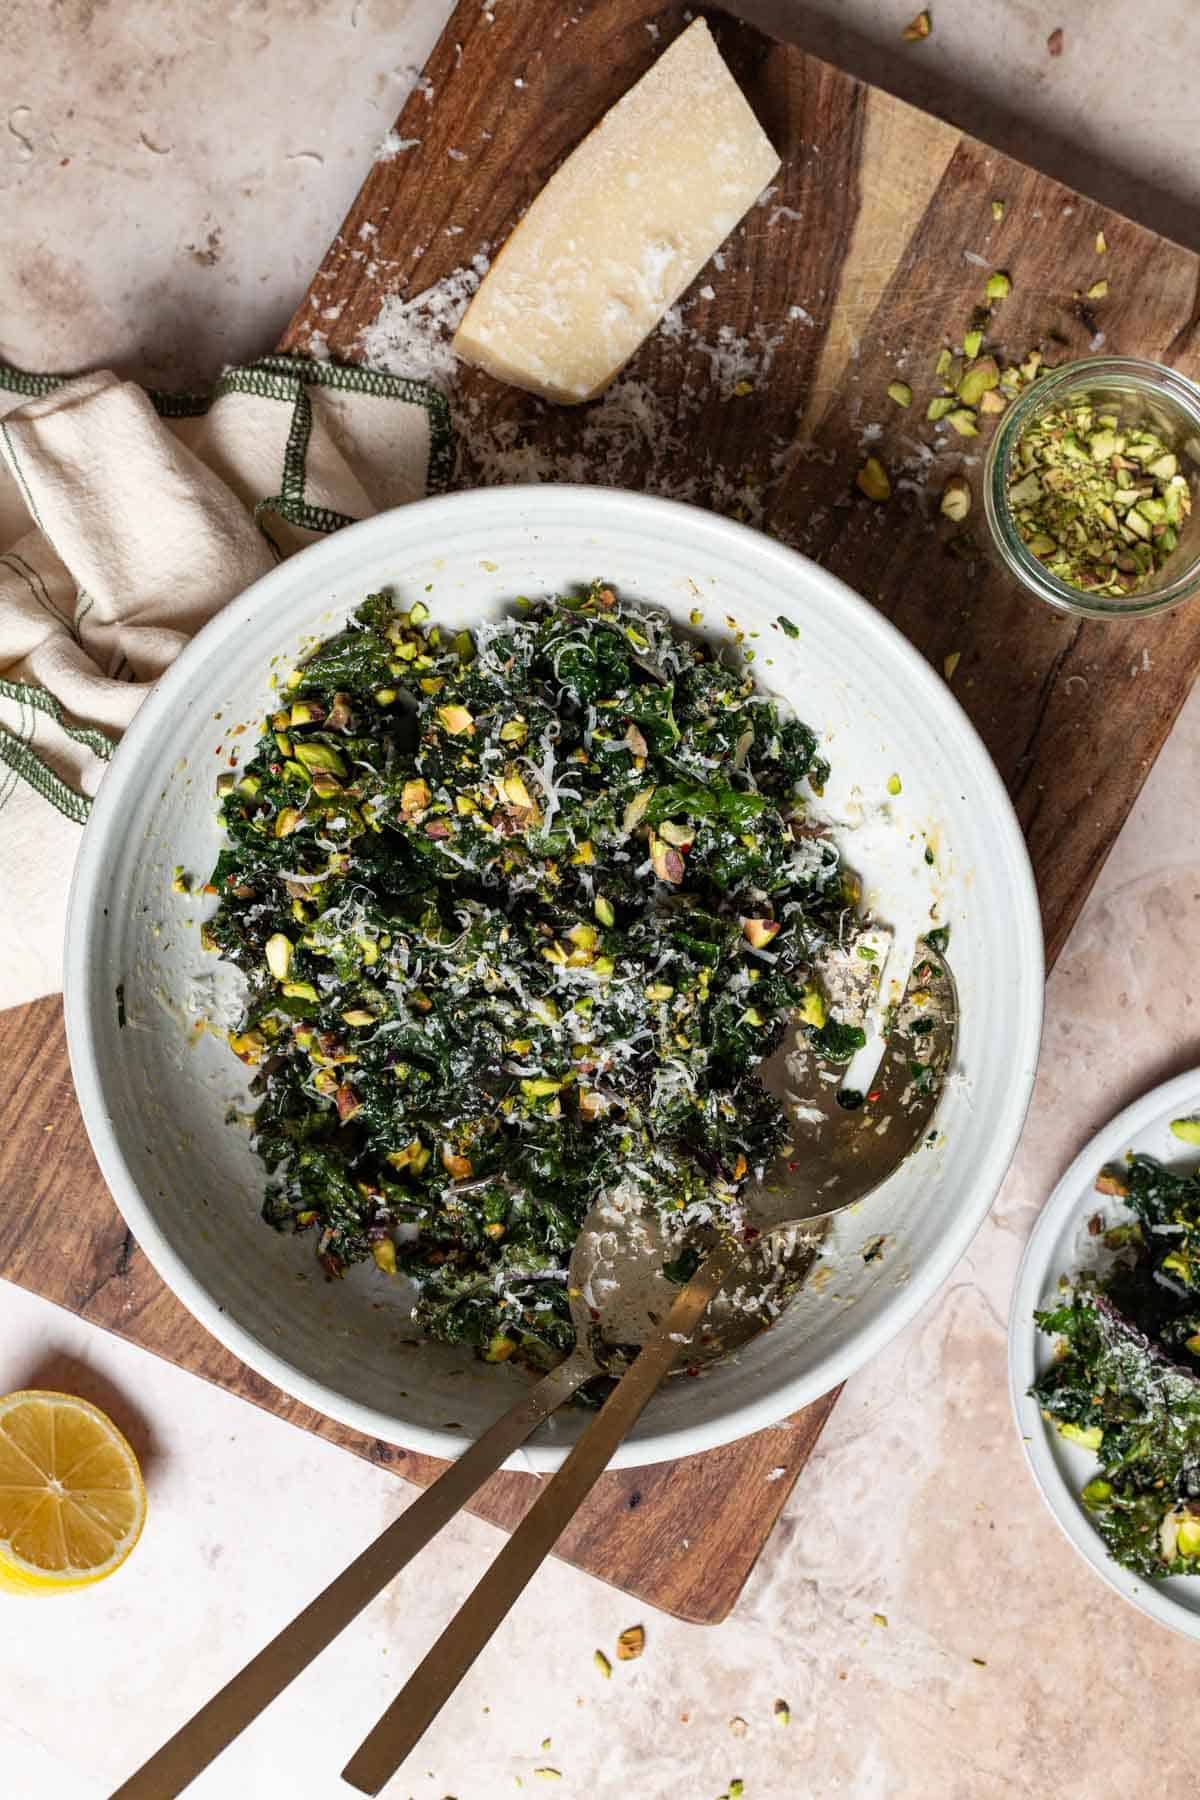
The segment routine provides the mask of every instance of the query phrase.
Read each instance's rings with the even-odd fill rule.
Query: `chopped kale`
[[[574,1342],[564,1277],[581,1220],[604,1187],[630,1184],[685,1225],[721,1218],[783,1139],[782,1111],[752,1073],[802,996],[815,956],[838,936],[845,905],[837,853],[796,848],[805,792],[826,778],[813,733],[702,644],[677,638],[666,616],[625,602],[600,582],[584,593],[532,604],[471,634],[439,628],[421,602],[401,611],[386,594],[370,596],[347,629],[319,647],[284,681],[257,747],[220,803],[226,840],[211,878],[220,900],[204,941],[240,967],[249,981],[244,1016],[230,1043],[257,1070],[254,1144],[268,1171],[265,1218],[280,1230],[310,1233],[329,1276],[364,1258],[418,1282],[417,1322],[433,1336],[474,1345],[483,1358],[552,1366]],[[811,1035],[818,1055],[844,1062],[863,1033],[830,1023]],[[770,956],[755,955],[742,926],[770,922]]]

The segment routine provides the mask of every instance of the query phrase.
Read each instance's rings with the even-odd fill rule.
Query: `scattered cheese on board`
[[[695,277],[776,173],[781,163],[722,59],[703,19],[694,21],[559,167],[509,237],[460,323],[453,345],[457,355],[500,379],[552,400],[574,405],[601,393]]]

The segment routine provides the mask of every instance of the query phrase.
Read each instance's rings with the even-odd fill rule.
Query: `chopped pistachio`
[[[902,35],[904,41],[911,42],[922,41],[930,36],[932,29],[932,22],[930,10],[921,10],[904,29]]]
[[[1085,1427],[1066,1420],[1060,1420],[1055,1422],[1057,1431],[1065,1440],[1075,1443],[1084,1449],[1097,1450],[1101,1447],[1103,1436],[1102,1426]]]
[[[760,918],[747,918],[742,921],[743,934],[750,945],[754,948],[761,948],[768,944],[779,933],[781,926],[779,922]]]
[[[652,834],[650,842],[650,860],[655,875],[662,881],[673,884],[678,884],[683,881],[684,869],[683,859],[678,849],[673,848],[662,838]]]
[[[887,1629],[888,1625],[888,1620],[886,1615],[879,1612],[872,1613],[872,1623],[878,1627]]]
[[[1176,1541],[1177,1554],[1190,1558],[1194,1558],[1200,1555],[1200,1519],[1187,1519],[1180,1524]]]
[[[643,1653],[645,1645],[645,1629],[640,1623],[619,1633],[617,1648],[618,1660],[625,1661],[638,1659]]]
[[[935,376],[939,379],[943,379],[947,376],[951,366],[952,354],[948,348],[943,348],[939,353],[935,366]]]
[[[1104,1504],[1112,1495],[1112,1484],[1100,1478],[1096,1478],[1085,1485],[1081,1492],[1081,1497],[1086,1505],[1094,1507]]]
[[[891,493],[891,483],[887,472],[880,460],[874,456],[868,456],[856,477],[856,485],[867,498],[877,502],[887,501]]]
[[[1003,200],[997,199],[993,199],[991,203],[991,209],[993,220],[999,223],[1004,217],[1006,208],[1006,204]]]
[[[994,271],[986,283],[986,295],[989,300],[1002,299],[1007,298],[1011,291],[1011,280],[1008,274],[1002,271]]]
[[[935,422],[945,417],[956,408],[956,398],[952,395],[941,395],[933,398],[928,404],[926,415],[927,419]]]
[[[473,735],[475,729],[472,715],[466,707],[461,705],[447,705],[437,708],[437,715],[444,729],[451,735]]]
[[[390,1239],[385,1238],[372,1245],[372,1255],[377,1267],[388,1276],[395,1276],[397,1272],[396,1248],[394,1242]]]
[[[268,967],[273,977],[280,982],[285,981],[293,955],[293,944],[286,934],[277,932],[267,939],[265,947],[265,956]]]
[[[972,502],[971,488],[966,478],[957,474],[948,479],[943,490],[940,503],[941,514],[957,523],[962,521],[970,510]]]
[[[593,1660],[602,1677],[607,1680],[611,1679],[612,1671],[611,1662],[602,1650],[598,1648],[593,1652]]]
[[[1200,1118],[1190,1117],[1171,1120],[1170,1129],[1173,1135],[1180,1141],[1189,1145],[1200,1145]]]
[[[961,651],[952,651],[943,660],[943,673],[947,683],[952,680],[961,659]]]
[[[338,752],[329,746],[315,742],[297,742],[294,746],[295,758],[308,770],[320,769],[343,777],[346,773],[346,765]]]
[[[887,393],[894,403],[905,408],[910,406],[913,398],[911,386],[903,382],[898,381],[888,384]]]
[[[1110,288],[1107,279],[1102,278],[1092,284],[1087,291],[1087,297],[1096,301],[1107,297]]]
[[[901,778],[896,774],[892,774],[888,779],[886,785],[888,794],[894,797],[899,795],[902,791],[902,785]]]
[[[985,392],[982,396],[979,405],[979,410],[981,414],[992,416],[998,415],[1006,410],[1009,401],[998,387]]]
[[[827,1017],[824,997],[814,983],[810,982],[803,988],[799,1010],[799,1017],[802,1022],[819,1028],[825,1025]]]
[[[597,895],[594,900],[593,909],[596,918],[604,927],[611,927],[615,921],[615,914],[611,902],[602,895]]]
[[[946,422],[960,435],[966,437],[973,437],[978,436],[978,429],[974,412],[968,408],[960,407],[946,414]]]
[[[274,827],[274,834],[276,838],[281,838],[289,835],[297,829],[300,823],[301,815],[295,807],[283,807],[276,816]]]
[[[958,384],[958,396],[966,406],[976,407],[986,392],[998,386],[999,380],[999,369],[994,357],[988,356],[973,360]]]
[[[964,354],[967,359],[975,359],[979,354],[983,340],[983,332],[978,329],[973,329],[964,334],[963,347]]]
[[[1096,234],[1095,243],[1095,250],[1097,254],[1102,255],[1106,253],[1107,249],[1107,244],[1104,232],[1102,230]]]
[[[534,802],[520,774],[514,771],[501,776],[496,783],[504,799],[512,806],[523,809],[533,809]]]
[[[784,1699],[777,1699],[774,1704],[773,1712],[776,1722],[781,1726],[786,1727],[790,1725],[791,1717],[789,1704]]]
[[[527,741],[528,733],[528,727],[526,721],[521,718],[515,718],[502,725],[499,736],[502,742],[518,745],[522,745]]]
[[[1085,394],[1033,417],[1020,436],[1008,478],[1008,499],[1016,529],[1029,550],[1056,576],[1085,592],[1121,599],[1148,585],[1178,544],[1180,531],[1191,510],[1191,491],[1173,450],[1156,428],[1127,419],[1120,410],[1103,410]]]
[[[633,831],[643,818],[654,792],[653,787],[648,787],[635,794],[625,807],[622,822],[622,830],[626,835]]]

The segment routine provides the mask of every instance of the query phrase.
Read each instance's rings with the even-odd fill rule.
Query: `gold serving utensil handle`
[[[544,1420],[596,1373],[597,1366],[588,1351],[580,1349],[542,1379],[430,1486],[243,1668],[113,1793],[112,1800],[174,1800],[358,1615],[443,1528]]]
[[[709,1256],[678,1295],[664,1320],[646,1339],[639,1354],[463,1606],[343,1770],[343,1779],[363,1793],[377,1795],[426,1731],[552,1549],[673,1365],[687,1349],[687,1340],[716,1292],[745,1254],[743,1245],[727,1239]]]

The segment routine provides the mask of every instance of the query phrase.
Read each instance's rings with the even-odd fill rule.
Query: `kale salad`
[[[1144,1578],[1200,1572],[1200,1171],[1177,1174],[1145,1155],[1132,1155],[1124,1168],[1105,1170],[1097,1181],[1098,1192],[1120,1198],[1133,1217],[1105,1231],[1099,1215],[1088,1226],[1113,1254],[1106,1269],[1077,1277],[1059,1306],[1034,1314],[1039,1328],[1057,1338],[1059,1357],[1030,1391],[1061,1436],[1096,1454],[1100,1468],[1082,1489],[1082,1499],[1111,1556]],[[1190,1126],[1200,1140],[1200,1122],[1176,1121],[1177,1136]]]
[[[346,627],[277,681],[277,704],[249,761],[219,784],[226,842],[209,882],[220,902],[203,929],[205,945],[238,965],[248,982],[244,1016],[229,1042],[256,1069],[253,1143],[267,1170],[264,1217],[279,1230],[309,1234],[328,1276],[364,1259],[417,1282],[416,1325],[432,1337],[472,1345],[484,1359],[551,1367],[573,1346],[566,1269],[584,1214],[607,1185],[630,1182],[684,1230],[735,1218],[741,1189],[783,1141],[782,1111],[753,1073],[797,1009],[817,1057],[844,1063],[863,1042],[862,1029],[835,1016],[812,970],[853,916],[854,889],[831,842],[805,813],[828,773],[811,731],[709,645],[677,633],[666,615],[626,600],[600,581],[584,593],[528,602],[473,632],[441,630],[424,605],[372,594]]]

